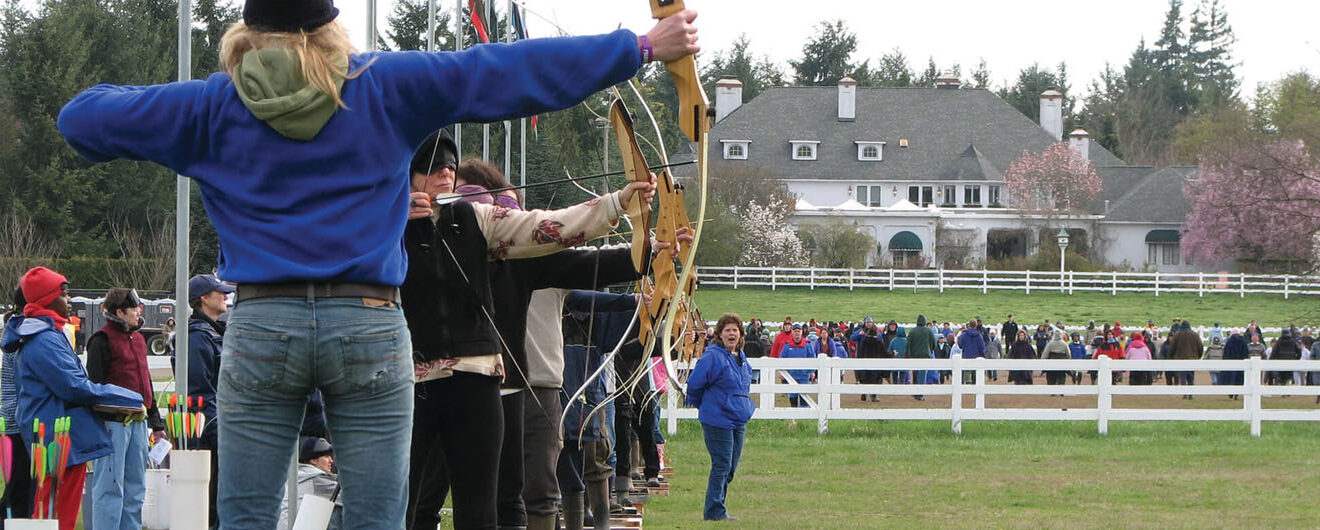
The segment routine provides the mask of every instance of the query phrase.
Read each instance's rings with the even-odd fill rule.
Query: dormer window
[[[883,158],[883,147],[886,142],[874,141],[855,141],[857,148],[857,156],[859,161],[881,161]]]
[[[746,160],[750,144],[750,140],[721,140],[723,147],[724,154],[724,159],[737,160]]]
[[[820,141],[790,140],[792,148],[792,160],[817,160],[817,148]]]

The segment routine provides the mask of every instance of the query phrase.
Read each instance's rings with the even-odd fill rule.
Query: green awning
[[[1181,236],[1180,232],[1176,230],[1151,230],[1146,234],[1145,241],[1148,243],[1176,243],[1180,242]]]
[[[919,251],[923,249],[923,245],[919,237],[910,231],[903,231],[894,235],[889,242],[889,247],[891,251],[900,250],[915,251]]]

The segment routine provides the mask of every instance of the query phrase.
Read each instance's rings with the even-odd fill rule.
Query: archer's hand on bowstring
[[[697,53],[701,49],[697,44],[697,29],[693,22],[697,16],[696,10],[685,10],[660,20],[646,36],[653,49],[653,59],[659,61],[666,62]]]
[[[430,196],[426,192],[420,191],[415,191],[410,193],[410,207],[408,219],[410,220],[430,217],[432,209]]]
[[[651,239],[651,246],[657,252],[668,249],[671,258],[677,258],[682,247],[689,246],[694,239],[694,229],[687,227],[677,229],[676,238],[679,242],[677,246],[668,242]]]

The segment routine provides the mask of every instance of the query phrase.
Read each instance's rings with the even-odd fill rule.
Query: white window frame
[[[876,141],[854,141],[857,148],[857,159],[860,161],[883,161],[883,147],[886,142]],[[865,151],[869,148],[874,148],[876,152],[875,156],[866,156]]]
[[[987,191],[984,202],[987,207],[997,203],[1003,206],[1001,199],[1000,185],[987,185]]]
[[[948,205],[956,207],[959,205],[958,200],[958,185],[940,185],[941,197],[942,195],[939,205],[940,206]]]
[[[799,161],[813,161],[818,159],[818,147],[819,141],[797,140],[790,140],[792,160]],[[809,156],[803,156],[798,153],[804,146],[810,151]]]
[[[751,141],[746,140],[721,140],[723,147],[723,158],[730,160],[746,160],[748,157],[748,153]],[[734,154],[733,150],[740,148],[742,151],[741,155]]]
[[[981,185],[963,185],[963,207],[981,207],[985,206],[981,194]],[[970,200],[969,195],[975,193],[975,201]]]
[[[909,202],[911,202],[913,188],[917,188],[917,201],[912,203],[921,207],[925,207],[932,204],[935,204],[934,195],[934,186],[927,184],[913,184],[908,186],[908,194]],[[929,201],[923,200],[923,197],[928,194],[922,192],[924,191],[929,192]]]
[[[1163,242],[1159,243],[1147,242],[1148,252],[1148,256],[1147,263],[1156,266],[1164,265],[1175,266],[1182,265],[1180,242]]]

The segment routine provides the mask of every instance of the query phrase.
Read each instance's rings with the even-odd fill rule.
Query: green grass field
[[[1098,435],[1093,422],[968,422],[962,435],[951,434],[948,421],[832,422],[828,435],[816,435],[814,422],[757,421],[750,424],[738,472],[729,492],[729,510],[742,520],[719,525],[743,528],[916,528],[963,527],[1066,528],[1157,527],[1314,528],[1320,515],[1315,500],[1320,487],[1320,452],[1316,440],[1320,428],[1313,424],[1265,423],[1262,438],[1252,438],[1245,423],[1113,423],[1107,436]],[[654,497],[645,507],[645,528],[697,528],[710,526],[700,520],[709,463],[697,422],[685,420],[665,448],[674,469],[669,497]]]
[[[860,289],[856,290],[788,288],[778,290],[703,288],[697,291],[697,303],[705,317],[713,320],[723,313],[734,312],[746,319],[757,317],[774,324],[788,315],[801,322],[811,318],[827,321],[858,321],[868,314],[881,321],[892,319],[910,323],[922,312],[935,321],[965,322],[979,316],[985,322],[997,325],[1011,313],[1017,322],[1038,323],[1044,319],[1061,320],[1068,325],[1083,325],[1093,318],[1097,323],[1119,321],[1126,325],[1144,325],[1147,319],[1154,319],[1158,325],[1167,327],[1174,317],[1186,319],[1196,326],[1209,326],[1218,321],[1229,327],[1242,327],[1254,318],[1264,327],[1276,327],[1293,323],[1313,326],[1320,325],[1320,297],[1293,296],[1286,300],[1280,295],[1249,295],[1242,299],[1235,295],[1215,294],[1202,298],[1187,293],[1165,294],[1158,297],[1148,293],[1121,293],[1117,296],[1101,293],[1079,293],[1068,295],[1038,291],[1031,293],[999,291],[986,294],[966,290],[939,292],[932,289],[914,293],[910,290]]]

